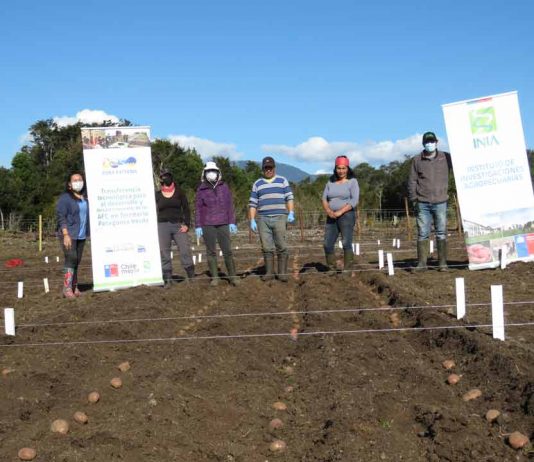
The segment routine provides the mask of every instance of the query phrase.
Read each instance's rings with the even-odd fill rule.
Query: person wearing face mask
[[[68,177],[66,184],[66,190],[59,198],[56,207],[56,215],[58,227],[58,232],[60,244],[64,254],[64,271],[63,296],[70,299],[81,296],[81,293],[78,287],[78,270],[82,257],[86,239],[89,235],[89,212],[85,186],[83,177],[81,173],[75,172]]]
[[[429,254],[429,240],[432,222],[433,221],[436,235],[438,255],[438,270],[447,272],[447,211],[449,172],[452,168],[451,158],[449,153],[437,150],[438,140],[434,132],[425,132],[422,139],[424,150],[412,159],[408,183],[408,196],[413,205],[416,216],[418,233],[417,242],[417,253],[418,261],[415,271],[427,270],[427,261]]]
[[[211,278],[210,286],[217,286],[219,282],[216,248],[217,241],[222,251],[230,282],[234,287],[241,282],[236,274],[236,269],[231,247],[230,233],[237,234],[236,219],[231,191],[228,186],[222,179],[222,175],[215,162],[207,162],[202,172],[200,185],[197,190],[195,202],[195,231],[198,238],[203,237],[207,250],[207,260]]]
[[[353,263],[353,252],[352,245],[353,231],[356,220],[355,210],[359,200],[359,185],[349,164],[349,159],[344,155],[336,157],[334,171],[325,187],[322,198],[322,204],[327,216],[325,228],[324,245],[325,256],[328,269],[334,275],[336,270],[335,249],[335,244],[341,232],[344,258],[344,271],[351,271]]]
[[[278,266],[277,279],[283,282],[288,282],[288,253],[286,240],[287,224],[295,221],[293,194],[289,183],[287,179],[276,174],[276,166],[273,157],[267,156],[262,161],[262,170],[263,176],[253,184],[249,202],[249,210],[250,226],[253,232],[258,232],[261,242],[265,265],[265,274],[261,277],[265,282],[274,279],[274,255],[276,251],[278,259]]]
[[[165,286],[168,287],[173,283],[172,274],[172,268],[171,249],[172,241],[176,242],[180,255],[181,264],[186,272],[187,282],[195,276],[195,270],[192,257],[191,244],[188,233],[191,219],[189,204],[186,195],[175,183],[171,172],[167,171],[163,171],[160,175],[160,183],[161,189],[156,192],[156,204],[158,223],[158,233],[163,276]]]

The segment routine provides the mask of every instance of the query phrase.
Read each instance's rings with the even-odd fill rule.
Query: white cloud
[[[422,150],[421,139],[423,134],[415,134],[407,138],[394,141],[385,141],[360,143],[347,141],[335,141],[331,142],[321,137],[311,137],[302,143],[295,146],[279,145],[263,145],[261,150],[273,154],[280,154],[298,160],[323,164],[331,164],[336,156],[345,155],[349,158],[352,165],[366,162],[372,165],[382,165],[397,160],[402,160],[406,154],[412,155]],[[443,141],[439,148],[445,148]]]
[[[120,120],[117,116],[108,114],[104,111],[100,110],[83,109],[85,110],[80,111],[74,116],[57,116],[53,117],[53,121],[60,127],[77,124],[75,123],[80,122],[90,124],[97,123],[95,124],[101,123],[105,121],[110,121],[116,123]]]
[[[179,144],[182,148],[195,148],[203,159],[208,159],[217,156],[221,156],[229,158],[231,160],[237,160],[242,157],[242,153],[238,152],[235,144],[218,142],[193,136],[181,135],[169,135],[168,138],[171,142]]]

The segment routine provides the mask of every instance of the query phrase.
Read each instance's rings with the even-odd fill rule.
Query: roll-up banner
[[[93,278],[95,291],[113,290],[141,285],[155,285],[162,284],[162,279],[152,167],[149,127],[105,127],[103,128],[82,128],[82,135],[85,169],[89,203]]]
[[[515,261],[534,261],[534,197],[519,107],[517,91],[492,96],[443,105],[443,109],[464,231],[470,269],[492,268],[499,266],[502,258],[509,263]]]

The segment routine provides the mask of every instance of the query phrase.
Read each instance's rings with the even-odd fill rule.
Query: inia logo
[[[473,139],[473,145],[475,149],[484,148],[500,144],[495,134],[489,135],[497,130],[497,124],[494,107],[487,107],[485,108],[476,109],[469,112],[471,131],[474,136]]]
[[[482,135],[487,134],[493,132],[497,130],[497,125],[496,120],[495,111],[493,107],[482,108],[473,110],[469,112],[470,123],[471,127],[471,131],[473,135]]]

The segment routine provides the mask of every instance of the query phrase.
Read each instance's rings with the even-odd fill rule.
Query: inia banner
[[[482,98],[443,105],[443,110],[463,224],[470,269],[498,267],[504,257],[506,262],[534,260],[534,197],[518,101],[517,91]]]
[[[92,262],[94,291],[112,290],[145,284],[150,285],[162,284],[162,277],[159,248],[149,132],[148,127],[108,127],[82,129],[82,137],[90,216]]]

